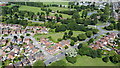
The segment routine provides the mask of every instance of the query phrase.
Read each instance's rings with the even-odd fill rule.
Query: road
[[[81,43],[89,41],[91,38],[95,38],[96,37],[104,34],[109,32],[112,33],[112,32],[115,33],[120,33],[120,31],[108,31],[101,28],[111,25],[109,24],[111,23],[106,23],[108,24],[97,26],[93,26],[96,27],[99,31],[99,33],[94,35],[89,38],[88,38],[85,40],[81,42]],[[65,57],[66,50],[65,52],[64,50],[64,52],[57,55],[48,60],[44,61],[45,64],[48,65],[53,62],[57,61]],[[73,48],[77,48],[80,43],[79,43],[75,45],[74,44]]]

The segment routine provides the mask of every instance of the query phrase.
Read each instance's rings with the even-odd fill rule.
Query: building
[[[9,3],[7,2],[0,2],[0,6],[7,6],[5,5]]]

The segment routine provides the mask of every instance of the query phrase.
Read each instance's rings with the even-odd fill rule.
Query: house
[[[9,3],[7,2],[0,2],[0,6],[7,6],[5,5]]]
[[[119,46],[114,43],[113,45],[113,41],[117,35],[116,33],[110,33],[110,34],[105,36],[97,41],[93,44],[90,45],[92,46],[88,46],[91,48],[95,50],[99,49],[108,50],[106,51],[111,51],[112,49],[107,46],[114,47]],[[111,42],[112,42],[112,43],[111,44]]]
[[[18,62],[13,65],[17,68],[19,66],[23,66],[22,62]]]
[[[14,59],[15,57],[14,58],[15,53],[14,52],[10,52],[8,55],[8,58],[6,59]]]
[[[1,41],[0,39],[0,44],[5,45],[8,41],[9,40],[3,39]]]
[[[30,38],[26,38],[22,41],[28,44],[30,43],[31,39]]]

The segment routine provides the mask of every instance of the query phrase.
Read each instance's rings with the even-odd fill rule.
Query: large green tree
[[[66,57],[66,60],[71,63],[73,64],[76,63],[77,59],[77,57]]]
[[[87,38],[86,34],[80,34],[76,37],[78,37],[78,40],[85,40]]]
[[[86,34],[87,37],[91,37],[93,34],[93,32],[91,31],[87,31]]]
[[[81,17],[80,16],[79,12],[75,12],[72,17],[73,19],[77,19]]]

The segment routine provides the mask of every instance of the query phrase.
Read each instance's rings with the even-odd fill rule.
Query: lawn
[[[68,5],[68,2],[42,2],[45,4],[56,4],[61,5],[59,4],[64,5]]]
[[[2,68],[2,62],[0,60],[0,68]]]
[[[66,0],[36,0],[32,1],[34,0],[28,0],[31,2],[70,2]]]
[[[37,34],[33,37],[37,38],[35,39],[43,37],[47,38],[51,36],[52,37],[52,41],[57,42],[58,37],[59,38],[62,38],[64,34],[64,32],[61,32],[57,33],[50,33],[45,35]],[[73,31],[73,36],[75,37],[79,35],[77,34],[83,33],[85,32],[79,31]],[[66,32],[68,32],[67,30]]]
[[[77,56],[77,62],[74,64],[72,64],[66,61],[66,59],[63,59],[63,61],[64,61],[68,64],[65,66],[117,66],[117,63],[116,65],[110,62],[107,63],[103,62],[101,58],[96,58],[94,59],[90,57],[86,56]]]
[[[19,10],[24,11],[31,11],[35,13],[40,12],[44,12],[46,11],[42,11],[40,7],[25,6],[23,4],[19,9]],[[60,14],[64,17],[62,18],[70,18],[72,16],[70,15],[59,13],[56,14]],[[57,7],[55,8],[62,9],[67,9],[69,8],[65,8]],[[53,16],[55,15],[55,13],[51,13],[48,15]],[[53,7],[52,6],[52,8],[53,8]]]
[[[65,8],[61,7],[46,7],[52,9],[54,11],[61,10],[59,11],[63,10],[61,11],[70,10],[76,10],[74,9]]]
[[[19,10],[24,11],[31,11],[35,13],[40,12],[45,12],[41,10],[42,9],[38,7],[26,6],[22,6],[24,5],[20,6]]]

